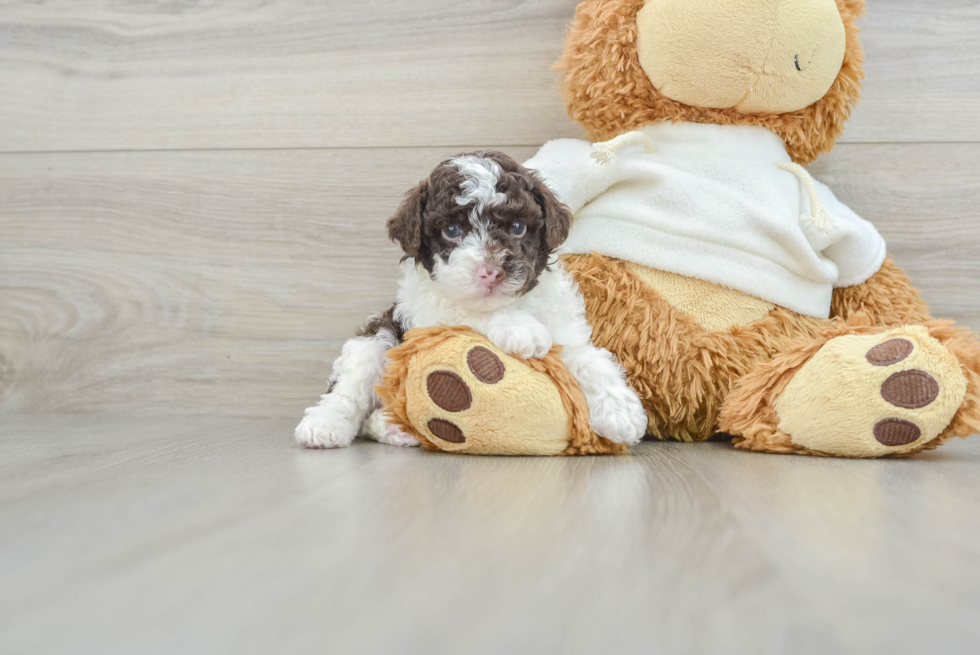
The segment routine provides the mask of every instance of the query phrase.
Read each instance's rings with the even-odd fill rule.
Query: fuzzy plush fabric
[[[810,342],[774,357],[740,380],[725,402],[720,418],[720,429],[739,436],[733,441],[737,448],[756,451],[846,457],[903,457],[940,446],[955,437],[967,437],[980,432],[980,346],[973,335],[964,329],[953,327],[949,321],[927,321],[924,326],[889,329],[873,324],[870,315],[852,315],[849,321],[833,324]],[[903,415],[923,431],[921,438],[900,448],[885,449],[871,439],[866,429],[857,434],[848,432],[848,426],[837,424],[838,412],[859,422],[877,418],[874,403],[879,403],[878,394],[859,398],[866,406],[853,409],[835,410],[824,415],[824,419],[832,421],[840,429],[823,431],[805,447],[806,440],[788,433],[778,407],[784,415],[799,409],[807,413],[814,408],[799,405],[787,407],[782,398],[794,381],[800,372],[812,362],[825,347],[832,346],[837,338],[862,339],[861,348],[895,338],[913,339],[934,348],[939,343],[945,351],[938,359],[940,365],[950,357],[959,364],[937,376],[953,383],[952,393],[962,398],[951,419],[946,416],[931,416],[932,405],[925,406],[926,413],[921,417],[907,409]],[[843,391],[827,395],[836,402],[847,404],[850,400]],[[890,407],[887,411],[888,416],[902,418],[902,408]],[[924,368],[935,369],[937,358],[924,358]],[[826,383],[840,385],[839,379],[817,377]],[[875,392],[880,388],[880,380],[871,380]],[[965,390],[960,389],[955,377],[961,377]],[[822,401],[810,399],[820,406]]]
[[[647,413],[651,437],[701,442],[720,432],[731,434],[738,449],[846,457],[902,457],[980,432],[980,345],[972,333],[935,319],[903,271],[875,247],[833,253],[838,242],[815,243],[813,234],[804,235],[805,247],[837,265],[819,297],[820,312],[807,309],[813,290],[797,290],[806,299],[741,290],[720,257],[716,276],[663,266],[669,247],[654,261],[643,258],[663,235],[647,238],[632,226],[603,241],[606,224],[562,260],[583,294],[595,345],[610,350],[622,364]],[[779,113],[753,112],[751,106],[718,107],[692,106],[666,96],[683,96],[660,77],[655,59],[642,54],[638,14],[647,0],[586,0],[580,4],[560,62],[569,114],[597,142],[642,129],[653,135],[675,131],[668,123],[696,123],[713,133],[766,129],[786,146],[769,164],[797,174],[795,210],[807,210],[800,187],[829,206],[836,224],[863,225],[841,217],[828,189],[815,190],[805,172],[779,161],[808,163],[833,147],[860,93],[862,53],[855,21],[864,12],[864,0],[835,0],[846,37],[840,69],[825,95],[805,108]],[[543,360],[522,361],[490,353],[517,386],[493,390],[468,365],[473,349],[492,350],[484,338],[465,329],[435,328],[415,333],[395,352],[379,391],[392,418],[429,448],[462,452],[573,454],[616,452],[622,449],[596,437],[589,427],[586,402],[554,350]],[[594,176],[547,175],[583,221],[602,193],[618,183],[625,194],[646,194],[616,168],[653,156],[644,136],[632,133],[615,142],[630,149],[612,158],[612,144],[598,153],[614,163]],[[687,215],[719,229],[701,236],[704,247],[752,225],[741,219],[726,224],[716,218],[731,209],[718,201],[711,185],[689,185],[680,201],[695,203],[701,194],[714,200]],[[553,169],[590,167],[588,145],[577,141],[575,156],[562,152],[550,158]],[[713,0],[649,0],[682,11],[712,4]],[[624,198],[622,202],[656,205],[671,198]],[[526,432],[542,416],[551,417],[557,425]],[[587,250],[600,242],[611,247],[606,251],[629,262]],[[685,153],[687,159],[712,158],[712,147],[699,154]],[[693,77],[713,83],[707,68]],[[756,199],[771,210],[780,200]],[[880,242],[869,232],[862,246]],[[762,94],[780,100],[775,86]],[[658,29],[645,22],[645,39]],[[779,0],[781,7],[796,6],[796,0]],[[657,92],[652,76],[667,93]],[[780,259],[769,251],[762,260]]]
[[[626,446],[611,443],[595,434],[590,427],[588,408],[579,387],[563,362],[557,347],[542,359],[523,360],[507,356],[477,332],[465,327],[446,328],[440,326],[409,331],[403,344],[389,352],[385,374],[376,390],[385,407],[388,419],[414,436],[426,449],[468,454],[527,455],[580,455],[625,453]]]
[[[850,457],[876,457],[915,451],[934,439],[945,429],[964,400],[967,382],[958,361],[942,343],[930,336],[925,326],[903,326],[871,335],[848,334],[831,339],[795,374],[773,406],[779,418],[778,429],[792,437],[793,443],[810,450]],[[888,357],[878,357],[878,352],[887,353]]]
[[[705,330],[690,316],[679,312],[630,270],[624,262],[596,255],[573,255],[564,258],[566,268],[574,274],[585,299],[595,344],[611,351],[627,371],[629,382],[644,404],[649,416],[648,434],[659,438],[686,441],[705,441],[718,431],[718,417],[725,398],[738,380],[777,354],[812,341],[828,321],[803,316],[782,308],[776,308],[764,318],[740,328],[715,332]]]
[[[845,319],[856,314],[868,314],[876,325],[890,326],[925,323],[933,318],[927,305],[904,271],[889,257],[867,283],[848,287],[835,289],[831,305],[831,316]]]
[[[788,0],[740,3],[734,11],[731,0],[648,0],[637,16],[638,28],[637,43],[639,61],[656,89],[664,96],[688,105],[720,109],[733,108],[744,114],[793,112],[802,109],[821,99],[828,91],[840,71],[846,47],[846,35],[841,16],[834,0]]]
[[[584,295],[596,345],[610,349],[626,368],[631,383],[646,407],[650,420],[648,432],[656,438],[703,442],[719,431],[744,436],[738,442],[742,448],[780,452],[809,452],[778,430],[779,419],[772,407],[792,377],[832,337],[847,334],[879,334],[906,321],[907,317],[928,315],[928,311],[902,270],[888,258],[879,272],[861,286],[835,292],[836,319],[826,320],[805,317],[777,307],[762,319],[740,327],[721,331],[704,330],[691,316],[678,311],[630,269],[628,263],[595,255],[566,256],[565,265],[576,277]],[[945,346],[958,360],[968,383],[962,404],[940,437],[914,448],[932,448],[955,436],[969,436],[980,428],[980,347],[970,333],[950,327],[948,322],[928,321],[929,334]],[[884,298],[906,298],[906,302],[884,302]],[[744,438],[747,429],[754,436]],[[750,415],[747,423],[741,413]]]
[[[903,272],[889,259],[875,276],[859,287],[840,291],[835,301],[838,317],[828,320],[805,317],[778,307],[761,319],[744,326],[718,331],[705,330],[690,316],[676,310],[624,262],[595,255],[571,255],[563,260],[582,288],[597,345],[611,350],[622,362],[649,415],[649,434],[659,438],[701,442],[720,432],[736,435],[735,446],[744,450],[849,457],[898,457],[937,447],[955,436],[965,437],[980,431],[980,347],[972,334],[945,321],[926,320],[922,326],[890,328],[906,316],[929,312],[916,293],[903,294],[908,303],[886,303],[877,300],[911,286]],[[519,360],[504,355],[480,335],[467,328],[435,327],[408,332],[405,343],[389,353],[390,363],[377,390],[391,420],[431,450],[477,454],[572,455],[625,452],[625,448],[600,439],[589,427],[587,404],[556,349],[542,360]],[[920,407],[883,404],[885,382],[908,370],[926,372],[939,384],[938,400]],[[867,362],[874,348],[899,338],[917,344],[898,362],[877,368]],[[877,439],[879,423],[913,424],[921,437],[895,447],[886,447]],[[472,365],[470,354],[476,349],[488,350],[500,364],[501,379],[484,365]],[[789,431],[794,415],[802,416],[802,426],[824,427],[829,420],[837,429]],[[451,373],[464,383],[466,392],[446,395],[455,383],[435,374]],[[446,422],[459,430],[446,432]],[[859,429],[840,422],[860,423]]]
[[[719,109],[691,106],[671,99],[658,92],[641,66],[637,49],[637,15],[644,5],[644,0],[587,0],[579,5],[558,68],[563,74],[563,93],[570,117],[585,127],[591,141],[602,141],[649,124],[665,121],[684,121],[725,125],[759,125],[782,137],[794,162],[806,164],[833,147],[860,96],[863,56],[855,20],[864,12],[864,0],[837,0],[846,35],[846,45],[840,72],[824,97],[805,108],[786,113],[745,114],[733,108]]]
[[[778,167],[790,161],[780,137],[759,126],[710,125],[686,123],[658,123],[641,129],[656,149],[651,155],[636,146],[625,147],[605,165],[592,158],[593,144],[572,138],[549,142],[524,166],[536,170],[576,216],[564,248],[577,255],[593,252],[727,287],[809,316],[829,318],[833,288],[860,285],[879,269],[886,255],[885,242],[875,228],[839,201],[827,186],[814,182],[815,193],[831,224],[828,235],[813,225],[810,196],[798,177]]]
[[[693,318],[698,325],[708,331],[727,331],[762,319],[775,309],[775,305],[723,286],[688,277],[653,269],[631,262],[624,262],[625,266],[642,281],[662,296],[665,301],[676,310]]]

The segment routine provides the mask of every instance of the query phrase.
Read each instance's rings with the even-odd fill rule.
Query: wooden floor
[[[734,452],[729,444],[643,444],[632,457],[515,459],[451,456],[359,442],[349,450],[314,453],[293,447],[290,419],[0,417],[0,652],[7,653],[800,653],[976,653],[980,637],[980,440],[960,441],[914,460],[860,462]]]

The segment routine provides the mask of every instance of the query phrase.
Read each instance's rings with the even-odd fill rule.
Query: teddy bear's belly
[[[775,308],[774,304],[758,299],[738,291],[697,279],[653,269],[630,262],[623,262],[625,266],[641,280],[656,291],[675,309],[690,316],[704,329],[710,331],[726,331],[749,324],[765,317]]]

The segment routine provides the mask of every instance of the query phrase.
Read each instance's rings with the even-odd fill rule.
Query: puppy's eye
[[[521,222],[513,222],[510,227],[510,234],[519,237],[523,236],[526,232],[527,229],[525,224]]]
[[[452,240],[459,238],[462,234],[462,228],[458,225],[454,224],[443,228],[442,233],[445,238]]]

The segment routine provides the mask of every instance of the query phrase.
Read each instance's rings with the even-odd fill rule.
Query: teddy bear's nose
[[[688,105],[718,109],[733,108],[742,113],[785,113],[805,108],[824,96],[837,78],[843,64],[846,42],[844,24],[835,0],[780,0],[739,3],[739,11],[732,11],[731,0],[647,0],[637,16],[637,48],[641,66],[657,90],[669,98]]]

